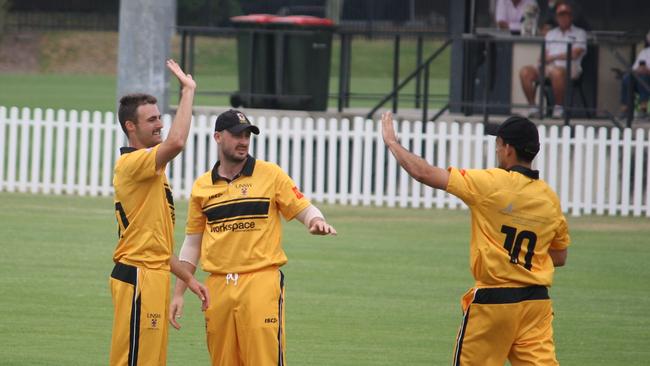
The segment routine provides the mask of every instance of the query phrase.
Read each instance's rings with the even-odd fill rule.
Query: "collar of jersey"
[[[137,149],[133,147],[128,147],[129,146],[125,147],[121,147],[120,150],[121,155],[122,155],[136,151],[137,151]]]
[[[517,172],[526,176],[532,179],[539,179],[539,171],[537,170],[533,170],[520,165],[515,165],[509,169],[505,169],[508,171],[512,171]]]
[[[242,175],[248,176],[252,176],[255,165],[255,158],[250,155],[248,155],[245,163],[242,169],[239,173],[234,176],[232,180],[226,179],[228,178],[223,177],[218,174],[218,168],[220,164],[220,160],[216,162],[211,172],[212,182],[215,185],[219,179],[225,180],[225,181],[229,182],[233,181],[238,178]]]

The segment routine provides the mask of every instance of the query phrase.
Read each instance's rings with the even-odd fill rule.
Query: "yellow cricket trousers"
[[[155,366],[166,365],[168,324],[167,326],[170,280],[170,272],[166,270],[157,270],[116,263],[110,277],[110,285],[114,309],[114,316],[109,365],[114,366]]]
[[[277,266],[254,272],[242,274],[212,274],[205,281],[210,293],[210,306],[205,312],[207,340],[208,349],[213,366],[256,366],[285,365],[284,302],[284,276]]]
[[[463,318],[455,346],[453,366],[503,366],[507,358],[513,366],[554,366],[559,364],[556,359],[552,325],[553,315],[552,304],[545,286],[531,286],[520,288],[485,288],[471,289],[462,297]]]

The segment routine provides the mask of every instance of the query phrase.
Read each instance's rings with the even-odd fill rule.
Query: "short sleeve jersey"
[[[567,50],[567,44],[572,43],[572,49],[581,49],[585,50],[579,58],[571,61],[571,66],[572,70],[582,71],[581,61],[586,54],[587,46],[587,34],[585,30],[574,25],[572,25],[569,29],[563,32],[559,27],[554,28],[547,33],[545,37],[546,47],[548,54],[552,56],[560,54],[565,54]],[[566,67],[566,60],[555,60],[552,65],[559,67]]]
[[[216,274],[245,273],[273,266],[281,266],[288,261],[282,246],[281,217],[290,220],[311,204],[298,189],[292,179],[277,165],[249,156],[240,174],[230,181],[218,176],[218,161],[212,170],[199,177],[193,185],[188,209],[187,234],[195,234],[202,233],[201,262],[203,270]]]
[[[169,262],[173,247],[174,205],[171,191],[163,168],[157,171],[155,157],[160,144],[152,148],[146,149],[121,148],[121,155],[115,165],[113,181],[115,192],[114,199],[118,229],[119,240],[113,256],[113,261],[138,266],[156,269],[169,269]]]
[[[534,285],[551,286],[553,277],[554,267],[548,249],[561,250],[567,248],[570,242],[567,224],[556,194],[544,181],[536,179],[539,172],[517,166],[508,171],[503,169],[469,170],[449,169],[450,173],[447,191],[458,197],[470,207],[471,215],[470,265],[477,287],[520,287]]]

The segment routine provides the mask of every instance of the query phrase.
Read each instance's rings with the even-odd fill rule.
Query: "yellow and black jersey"
[[[511,169],[461,170],[451,167],[447,191],[463,200],[471,210],[471,222],[470,265],[477,287],[516,287],[534,285],[550,286],[552,282],[554,266],[548,253],[549,249],[561,250],[567,248],[570,242],[566,220],[562,212],[557,194],[544,182],[538,179],[538,172],[517,165]]]
[[[136,266],[141,266],[154,269],[169,269],[169,262],[173,247],[174,205],[171,190],[164,172],[164,167],[156,171],[156,152],[160,145],[151,148],[145,149],[122,148],[120,157],[115,165],[113,183],[115,191],[115,212],[118,224],[119,240],[113,256],[114,261]]]
[[[208,172],[199,177],[194,183],[188,209],[187,234],[202,233],[201,262],[203,270],[216,274],[237,273],[246,273],[272,266],[280,266],[288,262],[282,247],[281,223],[280,214],[287,220],[291,219],[310,204],[287,174],[277,165],[248,156],[247,160],[240,174],[230,181],[218,175],[219,162]]]

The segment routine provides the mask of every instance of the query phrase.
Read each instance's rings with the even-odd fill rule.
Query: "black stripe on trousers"
[[[464,315],[462,324],[459,333],[456,347],[456,351],[454,355],[454,359],[453,366],[459,366],[460,364],[460,357],[462,348],[462,344],[464,337],[470,313],[470,307],[468,306],[467,310]]]
[[[518,303],[523,301],[536,300],[544,300],[549,299],[548,291],[547,287],[541,286],[527,286],[529,287],[515,288],[485,288],[477,289],[476,292],[473,303],[482,304],[505,304]]]
[[[278,350],[279,348],[278,357],[278,366],[284,366],[283,361],[283,356],[282,333],[282,316],[283,300],[284,278],[284,274],[279,270],[280,276],[280,294],[278,302],[278,316],[279,322],[278,320],[279,325],[278,332]]]
[[[129,335],[129,344],[128,365],[131,366],[137,365],[139,344],[139,335],[141,306],[141,299],[137,291],[138,282],[137,267],[132,266],[118,262],[115,266],[111,274],[111,277],[117,280],[131,284],[133,287],[133,297],[131,307]]]
[[[137,267],[136,267],[118,262],[116,263],[112,272],[111,277],[117,280],[128,283],[135,286],[137,281]]]
[[[140,295],[136,296],[136,288],[134,288],[134,295],[132,303],[131,316],[129,338],[129,345],[128,366],[134,366],[138,364],[139,338],[140,321],[141,307],[141,300]]]

